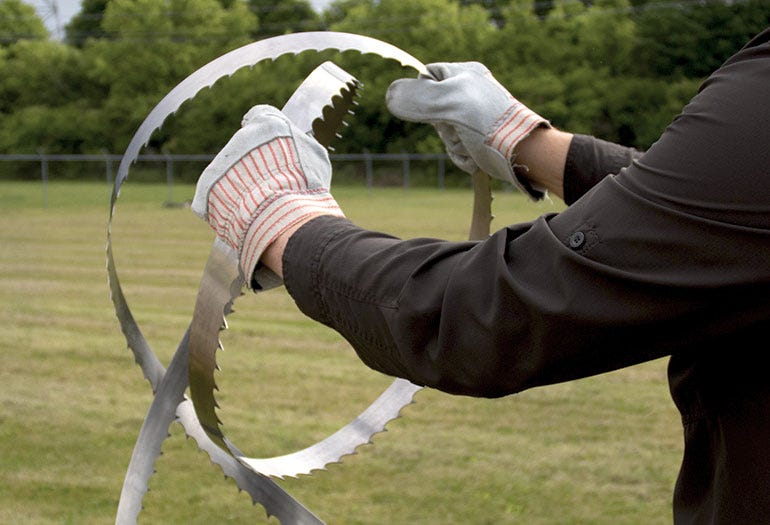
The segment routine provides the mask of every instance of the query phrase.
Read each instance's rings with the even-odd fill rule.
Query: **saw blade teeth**
[[[321,114],[312,124],[312,129],[314,137],[331,152],[337,151],[330,145],[333,141],[342,138],[342,134],[337,130],[344,125],[349,127],[349,124],[345,123],[345,119],[348,115],[352,114],[351,109],[354,105],[358,83],[353,79],[340,88],[338,92],[332,96],[328,104],[322,108]]]
[[[404,67],[412,67],[423,73],[426,67],[416,59],[397,48],[368,37],[334,32],[309,32],[309,38],[301,34],[274,37],[280,44],[273,44],[274,40],[253,43],[225,55],[201,68],[175,87],[151,112],[142,123],[126,149],[115,179],[108,228],[108,277],[110,296],[123,332],[134,355],[134,361],[141,367],[143,376],[150,382],[154,395],[162,396],[162,401],[178,401],[167,397],[163,389],[156,389],[166,372],[139,330],[123,296],[111,256],[111,232],[112,222],[121,188],[128,175],[129,168],[135,164],[141,148],[147,146],[154,131],[187,100],[191,100],[203,89],[210,88],[220,79],[233,74],[246,65],[253,70],[260,61],[274,61],[285,55],[297,55],[307,51],[321,52],[332,49],[342,52],[354,51],[396,60]],[[212,462],[231,475],[239,491],[244,490],[250,495],[253,504],[262,503],[268,517],[275,516],[283,523],[323,523],[289,495],[271,482],[265,482],[266,477],[249,469],[234,456],[226,453],[218,438],[212,440],[197,418],[191,402],[180,392],[177,410],[181,410],[179,420],[185,430],[185,435],[194,439],[200,450],[206,451]],[[361,98],[362,83],[353,78],[351,91],[354,99]],[[338,113],[354,115],[353,111],[345,111],[343,106]],[[149,414],[146,421],[155,422],[154,414]],[[350,93],[341,93],[341,98],[344,102]],[[137,511],[145,508],[140,499]],[[227,305],[224,309],[225,316],[231,311]],[[336,454],[346,455],[345,451],[337,450]],[[327,457],[327,464],[335,462]],[[225,320],[222,329],[228,329]],[[302,519],[297,519],[297,511]]]

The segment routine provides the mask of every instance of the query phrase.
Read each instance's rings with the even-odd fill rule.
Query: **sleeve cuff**
[[[571,205],[606,176],[617,174],[621,169],[631,165],[633,161],[641,157],[642,153],[636,149],[623,146],[586,135],[575,134],[570,144],[565,164],[563,183],[564,200],[566,204]]]
[[[343,217],[324,215],[313,219],[304,224],[290,237],[283,254],[282,265],[285,287],[300,309],[304,314],[322,323],[328,323],[328,318],[321,297],[318,281],[318,275],[321,259],[328,244],[338,235],[353,224]]]

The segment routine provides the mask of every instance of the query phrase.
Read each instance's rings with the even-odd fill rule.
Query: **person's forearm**
[[[572,205],[587,192],[609,175],[617,175],[622,169],[631,165],[634,161],[642,156],[642,152],[633,148],[623,146],[587,135],[575,134],[572,138],[569,148],[563,173],[563,199],[567,205]]]
[[[525,176],[534,186],[538,186],[559,197],[564,199],[563,184],[565,163],[573,135],[553,128],[538,128],[519,144],[515,152],[516,156],[514,161],[515,165],[525,166],[527,170]]]
[[[553,128],[539,128],[531,133],[527,138],[520,143],[516,151],[516,164],[527,166],[527,177],[533,184],[544,188],[563,199],[563,182],[565,162],[573,135]],[[261,262],[279,276],[283,278],[282,257],[288,240],[296,230],[315,216],[304,219],[283,233],[266,249],[261,258]]]
[[[266,249],[263,253],[260,262],[280,277],[283,278],[283,267],[282,260],[286,245],[290,237],[302,226],[320,215],[313,215],[303,219],[286,230],[277,237]]]

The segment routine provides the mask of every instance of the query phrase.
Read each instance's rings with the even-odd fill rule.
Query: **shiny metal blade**
[[[195,410],[202,427],[213,441],[225,450],[229,450],[224,438],[216,412],[217,405],[214,395],[216,387],[214,375],[216,368],[216,352],[219,347],[219,331],[236,298],[241,294],[246,281],[239,268],[238,255],[229,246],[217,239],[214,243],[205,267],[196,302],[190,330],[190,391]],[[328,128],[336,122],[324,120],[324,109],[333,107],[333,100],[350,100],[359,81],[331,62],[325,62],[308,75],[282,108],[283,113],[305,133],[312,133],[313,124],[325,136],[334,136],[335,130]],[[343,92],[349,94],[346,99],[341,96]],[[338,108],[337,111],[347,111],[347,108]]]
[[[187,355],[186,348],[189,334],[189,330],[184,336],[168,370],[164,371],[155,391],[154,397],[137,439],[123,484],[116,517],[116,525],[135,524],[142,507],[142,499],[147,490],[149,479],[153,472],[153,466],[156,459],[161,453],[161,444],[168,435],[169,429],[174,420],[177,407],[184,399],[184,393],[187,387]]]
[[[198,421],[190,400],[183,395],[188,383],[189,328],[179,346],[168,368],[162,376],[136,442],[124,481],[116,515],[116,525],[130,525],[135,523],[142,509],[142,499],[147,490],[149,479],[154,471],[154,463],[161,453],[161,445],[169,434],[169,427],[176,420],[182,424],[187,435],[195,439],[200,449],[208,454],[212,462],[220,466],[226,476],[232,478],[240,490],[246,491],[251,495],[253,502],[262,504],[268,515],[277,517],[281,523],[291,524],[318,525],[323,522],[270,479],[247,468],[209,439]]]
[[[212,85],[220,79],[233,74],[244,67],[252,67],[263,60],[274,60],[288,54],[297,54],[308,51],[324,51],[328,50],[349,51],[357,51],[363,54],[371,54],[384,58],[394,60],[423,74],[428,74],[426,66],[417,59],[396,46],[374,38],[351,33],[328,31],[317,31],[287,34],[255,42],[232,51],[208,63],[189,76],[169,92],[153,109],[140,126],[128,146],[119,166],[114,189],[116,197],[124,179],[127,177],[130,165],[135,161],[142,147],[148,143],[154,131],[159,129],[168,116],[177,111],[185,101],[194,98],[199,91]]]
[[[351,108],[355,106],[360,88],[360,83],[350,88],[341,90],[340,94],[333,97],[331,103],[323,108],[323,114],[322,118],[314,120],[312,126],[312,133],[318,142],[332,150],[331,144],[334,140],[342,137],[340,131],[346,123],[346,119],[354,112]]]
[[[303,450],[276,458],[251,458],[244,455],[224,436],[216,412],[215,389],[216,351],[218,347],[218,327],[242,289],[245,280],[238,270],[237,254],[222,242],[216,240],[205,268],[193,317],[190,340],[190,382],[191,398],[202,427],[214,443],[229,451],[245,465],[256,472],[280,478],[310,473],[340,461],[343,456],[354,453],[359,446],[369,443],[373,435],[384,430],[386,423],[399,416],[401,409],[412,401],[413,395],[419,388],[404,380],[396,380],[365,412],[329,437]],[[330,125],[340,124],[351,106],[357,81],[343,70],[330,63],[324,63],[308,76],[282,109],[289,118],[297,118],[304,132],[311,123],[329,139],[337,133]],[[309,114],[307,108],[313,108],[318,117]]]
[[[332,62],[328,61],[321,64],[310,73],[287,101],[282,109],[283,113],[298,127],[304,132],[310,134],[321,144],[328,147],[335,138],[342,121],[341,117],[352,106],[356,91],[360,83],[356,78]]]
[[[107,229],[106,261],[110,295],[120,327],[136,362],[150,383],[155,396],[136,444],[126,476],[119,506],[118,523],[134,523],[141,508],[141,501],[172,420],[170,407],[176,403],[176,418],[201,449],[208,453],[212,462],[220,467],[227,476],[233,478],[240,489],[249,493],[254,503],[261,503],[269,515],[276,516],[283,524],[316,524],[322,522],[268,478],[233,457],[243,458],[243,454],[221,436],[218,441],[227,445],[227,452],[212,441],[199,422],[190,400],[179,397],[187,382],[186,362],[192,325],[183,338],[167,372],[145,338],[131,311],[120,284],[112,244],[112,225],[121,189],[140,151],[166,119],[201,90],[245,67],[250,67],[266,60],[274,60],[283,55],[326,50],[355,51],[397,61],[422,73],[426,73],[426,68],[420,61],[395,46],[376,39],[354,34],[328,31],[299,33],[275,37],[250,44],[219,57],[190,75],[166,95],[151,111],[137,130],[123,155],[112,191]],[[381,412],[384,423],[406,403],[404,396],[393,399],[392,404]],[[319,134],[316,124],[323,122],[332,129],[336,126],[328,116],[312,124],[312,133]],[[215,317],[222,324],[231,304],[229,301]],[[418,388],[411,385],[406,389],[396,388],[409,398]],[[367,424],[373,429],[383,428],[385,424],[378,420]],[[287,469],[276,468],[277,476]],[[232,272],[231,266],[224,273]]]
[[[216,352],[219,347],[219,333],[224,317],[232,306],[234,300],[241,294],[245,281],[239,267],[237,254],[220,239],[216,238],[205,266],[190,326],[189,356],[189,368],[190,394],[200,425],[212,441],[225,450],[229,450],[219,427],[220,422],[216,414],[217,405],[213,393],[216,388],[214,374],[217,367],[216,360]]]

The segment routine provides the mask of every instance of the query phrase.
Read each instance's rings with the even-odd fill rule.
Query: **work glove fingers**
[[[393,115],[403,120],[411,122],[461,124],[465,111],[462,105],[462,98],[469,95],[465,93],[458,92],[458,82],[455,78],[441,81],[425,77],[413,79],[398,79],[391,84],[386,93],[386,106]],[[465,122],[464,125],[472,125],[472,122]]]
[[[451,161],[459,168],[467,173],[472,174],[478,171],[479,167],[470,155],[468,151],[457,132],[454,126],[443,123],[435,123],[434,127],[445,146],[446,151]]]
[[[194,213],[205,220],[208,218],[208,206],[211,189],[240,161],[254,151],[260,151],[260,157],[254,157],[243,169],[250,171],[242,177],[229,177],[239,193],[258,185],[273,190],[291,190],[329,188],[331,183],[331,168],[327,150],[313,139],[297,129],[286,116],[275,107],[267,105],[257,105],[250,109],[242,118],[242,126],[233,136],[199,178],[191,208]],[[267,174],[262,166],[273,164],[279,158],[288,158],[295,167],[284,166]],[[287,138],[295,143],[297,158],[293,158],[294,152],[285,148],[283,141],[276,143],[261,151],[261,147],[277,138]]]
[[[237,252],[244,275],[252,276],[263,252],[280,234],[295,224],[309,217],[321,214],[344,215],[329,191],[331,180],[331,165],[326,150],[317,141],[300,131],[279,109],[266,105],[258,105],[249,110],[243,118],[241,127],[204,171],[198,182],[192,206],[192,211],[208,222],[219,237]],[[281,280],[265,271],[253,280],[249,280],[249,287],[264,289],[275,286]]]
[[[261,128],[260,133],[264,133],[267,137],[292,136],[298,152],[297,162],[306,181],[308,189],[324,188],[329,189],[331,184],[332,172],[327,149],[315,140],[300,130],[278,109],[269,105],[258,105],[251,108],[244,116],[241,123],[244,127],[253,125]]]
[[[501,113],[516,101],[494,78],[485,66],[476,62],[465,63],[439,63],[426,65],[429,75],[422,74],[416,79],[398,79],[391,84],[386,93],[386,106],[393,115],[406,121],[432,123],[443,122],[465,127],[484,136],[491,131],[490,127]]]
[[[429,123],[435,126],[446,146],[449,156],[458,167],[469,173],[474,173],[479,168],[493,177],[516,184],[534,199],[542,198],[543,192],[533,188],[524,180],[519,180],[513,166],[517,144],[523,140],[538,126],[550,126],[548,122],[513,97],[494,77],[484,65],[477,62],[437,63],[427,65],[427,74],[423,74],[414,79],[400,79],[393,82],[386,93],[386,105],[392,114],[404,120]]]
[[[463,74],[469,73],[481,76],[490,74],[488,68],[479,62],[439,62],[426,65],[426,68],[431,78],[440,81]]]

